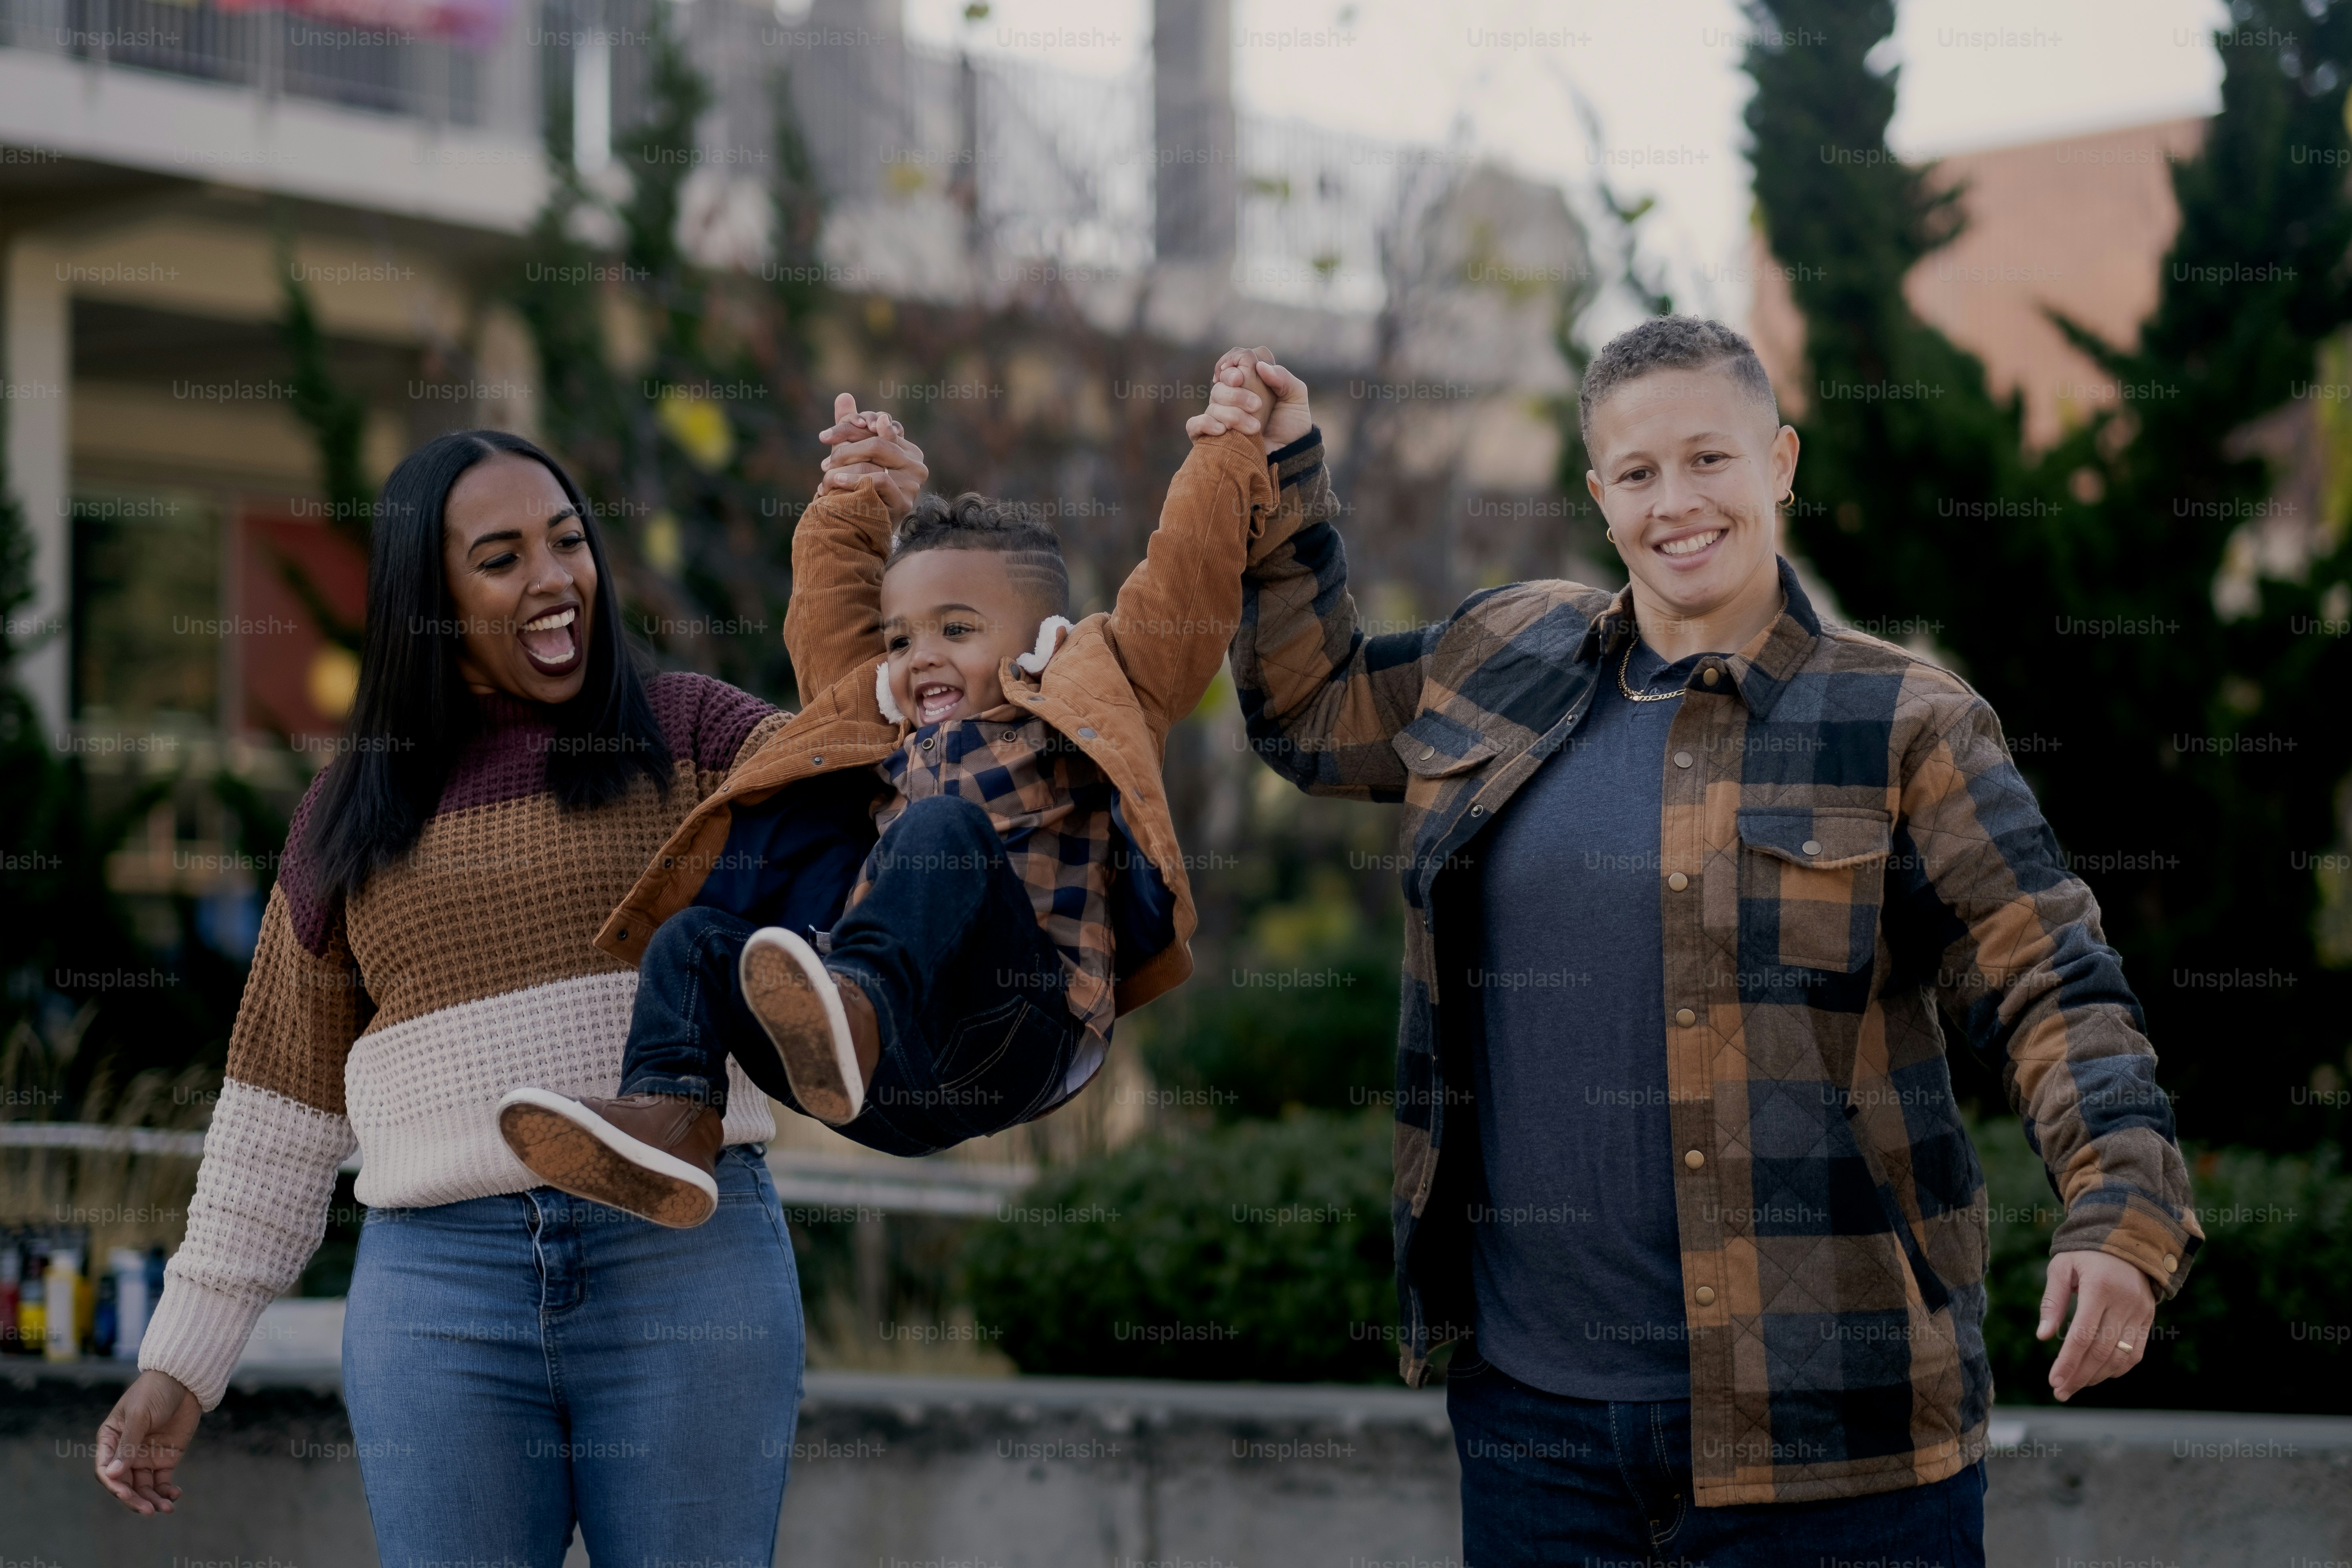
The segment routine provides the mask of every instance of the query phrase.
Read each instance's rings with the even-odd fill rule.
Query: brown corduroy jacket
[[[1243,563],[1282,497],[1255,437],[1232,432],[1196,442],[1171,485],[1145,559],[1125,580],[1113,608],[1078,622],[1038,677],[1006,660],[999,671],[1006,699],[1044,719],[1094,760],[1118,792],[1126,826],[1174,899],[1174,940],[1139,966],[1122,963],[1115,1005],[1124,1015],[1184,981],[1192,967],[1188,943],[1198,919],[1160,777],[1167,732],[1195,708],[1220,668],[1239,624]],[[802,518],[793,542],[794,592],[785,615],[784,637],[806,705],[677,826],[595,938],[599,949],[635,964],[658,924],[691,903],[728,843],[732,807],[755,804],[805,777],[877,763],[902,742],[906,729],[880,714],[874,669],[885,654],[877,595],[892,524],[873,480],[851,491],[823,494]]]

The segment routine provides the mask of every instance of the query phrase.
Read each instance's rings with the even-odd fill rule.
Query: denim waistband
[[[635,1222],[633,1216],[548,1186],[536,1186],[525,1190],[418,1207],[368,1207],[362,1224],[371,1226],[396,1223],[474,1231],[530,1226],[535,1218],[543,1223],[549,1216],[570,1215],[576,1221],[601,1219]],[[766,1144],[744,1143],[725,1147],[713,1165],[720,1198],[759,1196],[772,1189],[765,1166]]]

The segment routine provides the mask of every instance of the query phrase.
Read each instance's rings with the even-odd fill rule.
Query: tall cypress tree
[[[1980,363],[1910,312],[1903,276],[1959,231],[1956,194],[1886,151],[1896,76],[1864,63],[1894,25],[1891,0],[1776,0],[1757,44],[1748,54],[1759,211],[1808,325],[1807,400],[1798,489],[1813,506],[1792,521],[1794,538],[1857,619],[1922,620],[1995,708],[2064,848],[2099,897],[2109,940],[2124,953],[2185,1133],[2282,1146],[2341,1133],[2341,1116],[2307,1092],[2346,1061],[2352,974],[2322,965],[2313,939],[2319,889],[2310,861],[2337,838],[2334,794],[2352,763],[2343,693],[2352,671],[2352,638],[2322,630],[2352,571],[2344,517],[2314,520],[2312,559],[2296,574],[2259,579],[2252,609],[2217,612],[2215,585],[2243,525],[2265,510],[2276,476],[2245,448],[2240,432],[2311,382],[2319,344],[2352,318],[2352,201],[2347,198],[2346,81],[2352,77],[2352,5],[2234,0],[2232,28],[2214,36],[2225,66],[2221,106],[2200,153],[2171,170],[2182,222],[2164,263],[2158,301],[2133,349],[2118,349],[2065,321],[2061,330],[2136,397],[2098,414],[2044,455],[2023,448],[2020,399],[1990,396]]]

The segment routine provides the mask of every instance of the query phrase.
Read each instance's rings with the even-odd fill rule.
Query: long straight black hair
[[[462,474],[485,458],[509,453],[546,467],[576,510],[597,573],[584,679],[574,699],[549,709],[557,738],[547,752],[547,787],[567,809],[593,806],[620,798],[641,771],[667,795],[673,761],[627,637],[601,533],[579,489],[559,464],[530,441],[505,432],[479,428],[436,437],[402,461],[384,483],[373,521],[362,658],[342,755],[328,768],[309,819],[306,847],[317,869],[321,898],[348,894],[411,848],[438,805],[452,764],[478,725],[478,701],[458,675],[459,629],[444,568],[445,509],[449,493]]]

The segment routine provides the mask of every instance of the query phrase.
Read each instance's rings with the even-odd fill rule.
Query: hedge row
[[[1276,1381],[1375,1381],[1393,1376],[1395,1312],[1389,1235],[1390,1131],[1385,1114],[1301,1111],[1276,1121],[1248,1120],[1141,1143],[1046,1176],[1001,1224],[982,1227],[965,1249],[966,1279],[978,1321],[1002,1327],[1001,1346],[1024,1372]],[[2078,1403],[2185,1408],[2340,1412],[2352,1406],[2352,1316],[2343,1288],[2352,1277],[2352,1182],[2333,1145],[2304,1157],[2222,1150],[2195,1156],[2197,1203],[2209,1238],[2184,1295],[2160,1310],[2153,1353],[2129,1378],[2079,1394]],[[2003,1118],[1973,1129],[1987,1173],[1991,1237],[1988,1344],[2001,1403],[2044,1403],[2053,1348],[2032,1339],[2057,1201],[2015,1121]]]

